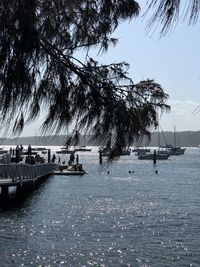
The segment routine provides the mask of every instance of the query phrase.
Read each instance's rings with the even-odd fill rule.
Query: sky
[[[171,112],[162,115],[160,122],[162,129],[166,131],[173,131],[174,125],[180,131],[194,130],[195,131],[200,130],[200,112],[195,111],[200,104],[200,70],[199,66],[200,62],[200,53],[199,49],[200,45],[199,24],[193,26],[189,26],[185,24],[178,24],[173,32],[164,37],[160,37],[159,31],[152,33],[147,33],[145,21],[141,19],[137,19],[129,23],[125,23],[120,26],[113,36],[119,37],[119,41],[115,48],[112,48],[103,58],[108,62],[127,61],[130,65],[129,74],[135,83],[148,78],[152,79],[161,84],[165,92],[169,95],[169,99],[167,103],[171,106]]]
[[[167,131],[173,131],[175,125],[178,131],[196,131],[200,130],[200,111],[196,110],[200,104],[200,96],[199,92],[200,86],[200,53],[199,49],[200,45],[199,22],[194,26],[189,26],[185,23],[178,23],[172,33],[160,38],[159,29],[147,33],[146,24],[146,20],[141,17],[134,19],[130,22],[122,23],[113,34],[112,36],[119,39],[116,47],[110,47],[107,53],[101,55],[101,61],[107,63],[125,61],[130,64],[129,75],[135,83],[148,78],[152,79],[161,84],[167,94],[169,94],[169,99],[167,103],[171,106],[171,112],[161,116],[160,123],[162,130]],[[41,119],[35,122],[24,129],[22,136],[34,135],[36,131],[39,135],[39,127],[41,120]]]

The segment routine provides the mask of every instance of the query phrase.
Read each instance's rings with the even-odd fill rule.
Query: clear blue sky
[[[144,79],[150,78],[161,84],[170,97],[168,102],[172,108],[170,114],[164,114],[161,119],[161,126],[163,130],[173,131],[174,124],[178,131],[195,130],[200,130],[200,111],[196,116],[192,113],[200,103],[199,88],[200,90],[200,50],[199,22],[194,26],[187,26],[186,23],[179,23],[170,35],[160,38],[159,31],[147,34],[145,21],[140,18],[136,18],[130,22],[122,23],[113,34],[113,37],[119,38],[117,45],[113,48],[111,46],[106,54],[101,55],[101,61],[107,63],[125,61],[130,64],[130,68],[129,72],[134,82],[138,82]],[[33,130],[34,126],[37,132],[39,128],[39,121],[24,130],[22,136],[34,135]]]

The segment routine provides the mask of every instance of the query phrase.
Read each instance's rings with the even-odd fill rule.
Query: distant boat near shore
[[[75,147],[71,148],[65,147],[61,147],[61,150],[60,151],[56,151],[57,154],[70,154],[78,151],[80,152],[84,151],[89,152],[93,150],[90,148],[86,148],[85,146],[81,146],[79,147]]]
[[[101,151],[102,156],[109,157],[113,151],[114,150],[110,147],[102,147],[104,148],[100,148],[99,151],[99,152]],[[130,155],[131,151],[130,149],[123,149],[120,155],[121,156],[125,156]]]
[[[154,153],[145,153],[143,154],[139,154],[138,157],[139,160],[153,160],[155,156]],[[165,154],[165,153],[163,154],[156,154],[156,160],[167,160],[169,158],[170,154]]]
[[[144,154],[150,152],[150,149],[148,148],[144,148],[140,147],[142,148],[136,148],[132,149],[132,152],[136,152],[137,157],[139,154]]]
[[[182,148],[180,144],[180,141],[177,135],[175,125],[174,128],[174,145],[171,144],[167,144],[167,142],[164,136],[163,134],[163,136],[165,140],[166,145],[164,146],[160,146],[159,144],[159,148],[161,148],[160,152],[158,150],[158,153],[168,153],[171,155],[175,156],[182,155],[185,153],[186,148]],[[177,140],[178,142],[178,147],[177,144]]]
[[[35,147],[37,148],[33,148],[33,150],[40,151],[47,150],[47,148],[43,147]]]
[[[71,154],[75,152],[75,150],[64,149],[60,149],[62,150],[56,151],[56,154]]]
[[[84,147],[86,146],[81,146],[79,147],[75,147],[74,150],[77,151],[84,151],[89,152],[93,150],[89,148]]]
[[[160,150],[156,153],[160,154],[159,153],[163,154],[164,153],[169,154],[174,156],[183,155],[185,152],[186,148],[176,147],[171,146],[173,145],[170,145],[166,146],[159,147],[163,149],[161,150]]]

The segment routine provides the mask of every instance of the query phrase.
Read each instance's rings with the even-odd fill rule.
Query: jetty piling
[[[52,150],[48,149],[48,163],[52,162],[51,161],[51,151]]]
[[[99,163],[102,164],[102,150],[100,148],[99,155]]]
[[[153,160],[153,164],[156,165],[156,161],[157,157],[156,150],[154,150]]]

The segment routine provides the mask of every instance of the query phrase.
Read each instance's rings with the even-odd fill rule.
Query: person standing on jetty
[[[23,147],[21,143],[20,148],[21,154],[23,150]]]
[[[28,157],[30,154],[30,157],[32,153],[32,149],[30,143],[28,146]]]
[[[19,148],[19,154],[20,162],[22,159],[22,154],[23,148],[22,143]]]
[[[75,152],[72,152],[70,155],[69,165],[72,164],[74,164],[75,156],[74,157]]]
[[[20,159],[20,149],[18,145],[16,147],[16,163],[19,163]]]
[[[52,163],[55,163],[56,158],[55,154],[53,154],[52,159]]]

